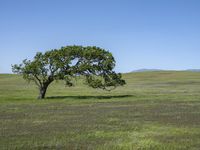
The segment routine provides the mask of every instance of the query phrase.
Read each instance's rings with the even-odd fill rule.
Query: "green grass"
[[[118,88],[111,92],[107,92],[100,90],[91,89],[81,83],[77,83],[77,86],[70,88],[66,87],[61,82],[53,83],[49,88],[45,100],[41,101],[36,99],[38,92],[34,84],[27,84],[20,76],[14,75],[0,75],[0,150],[15,149],[23,150],[32,149],[68,149],[72,150],[85,149],[91,150],[95,149],[100,150],[191,150],[199,150],[200,146],[200,73],[184,72],[146,72],[142,73],[124,74],[123,77],[128,82],[126,86]]]

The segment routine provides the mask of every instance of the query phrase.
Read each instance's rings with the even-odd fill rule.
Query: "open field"
[[[34,149],[68,149],[72,150],[85,149],[91,150],[95,149],[102,150],[130,150],[200,150],[200,73],[188,72],[146,72],[144,73],[133,73],[123,75],[127,82],[126,86],[118,88],[111,92],[107,92],[100,90],[94,90],[80,83],[76,86],[71,88],[65,87],[61,82],[53,83],[49,88],[47,92],[47,98],[43,101],[36,100],[38,92],[34,84],[27,84],[20,76],[14,75],[0,75],[0,149],[17,149],[21,150]]]

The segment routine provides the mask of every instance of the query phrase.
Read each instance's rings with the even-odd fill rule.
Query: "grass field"
[[[123,74],[124,78],[127,82],[126,86],[118,88],[111,92],[107,92],[100,90],[94,90],[80,83],[76,86],[71,88],[66,87],[61,82],[53,83],[48,90],[46,99],[42,101],[36,100],[38,92],[34,84],[27,84],[20,76],[14,75],[0,75],[0,150],[15,149],[23,150],[36,149],[48,149],[91,150],[95,149],[100,150],[177,150],[200,150],[200,73],[186,72],[146,72],[142,73]]]

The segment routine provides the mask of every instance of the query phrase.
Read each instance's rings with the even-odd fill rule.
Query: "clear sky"
[[[200,0],[0,0],[0,73],[11,73],[11,64],[20,63],[24,58],[32,59],[37,51],[43,51],[68,45],[95,45],[106,49],[112,52],[117,62],[116,71],[123,72],[128,72],[137,69],[145,68],[170,69],[195,69],[200,68]]]

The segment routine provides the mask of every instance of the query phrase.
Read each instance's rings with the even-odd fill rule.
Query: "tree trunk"
[[[44,99],[45,97],[46,92],[49,85],[50,84],[52,84],[50,83],[54,80],[53,79],[49,77],[49,79],[45,82],[42,83],[39,88],[39,94],[38,99]]]
[[[45,97],[46,91],[48,86],[43,86],[39,88],[39,94],[38,99],[44,99]]]

